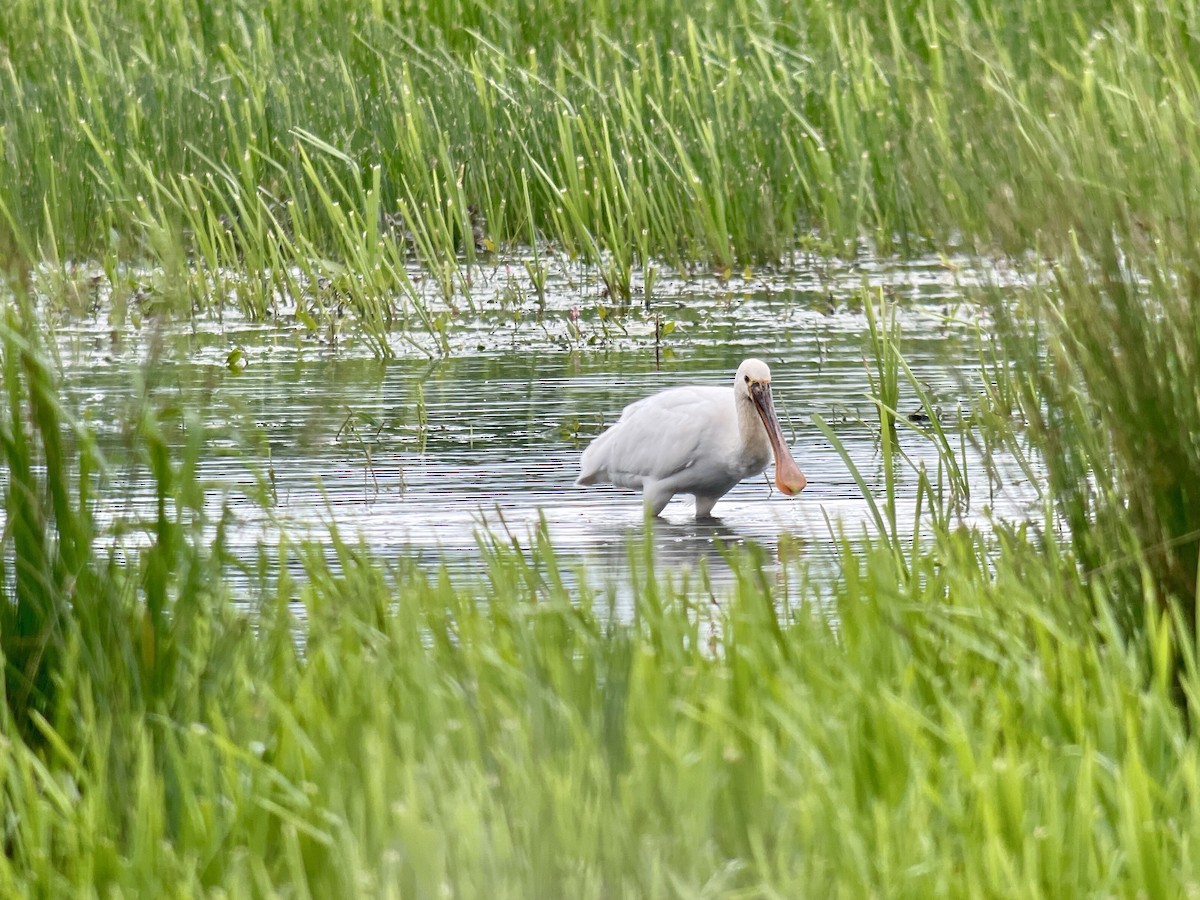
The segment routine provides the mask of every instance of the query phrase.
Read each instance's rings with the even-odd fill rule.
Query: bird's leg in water
[[[645,510],[650,517],[658,517],[675,493],[658,482],[647,481],[643,485],[643,497]]]
[[[719,497],[707,497],[699,495],[695,495],[695,516],[696,520],[713,518],[711,512]]]

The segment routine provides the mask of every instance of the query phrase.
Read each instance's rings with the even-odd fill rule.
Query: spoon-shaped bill
[[[807,482],[806,478],[792,456],[783,436],[780,423],[775,412],[769,383],[756,382],[751,384],[751,396],[765,428],[775,459],[775,483],[779,490],[789,496],[797,494],[803,490]]]

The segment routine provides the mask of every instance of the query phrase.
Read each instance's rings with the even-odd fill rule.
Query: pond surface
[[[252,558],[261,540],[273,545],[280,529],[321,539],[332,522],[346,538],[361,537],[381,559],[409,558],[469,575],[482,571],[479,534],[487,529],[526,542],[542,516],[566,566],[586,568],[590,584],[621,590],[627,575],[627,544],[645,533],[639,495],[608,486],[575,487],[580,451],[626,404],[664,387],[688,383],[729,384],[740,360],[755,355],[771,365],[776,406],[809,488],[793,499],[772,490],[767,476],[738,485],[713,510],[720,522],[695,523],[690,496],[672,501],[653,534],[658,567],[684,571],[704,560],[715,585],[728,575],[719,547],[756,542],[779,569],[799,563],[814,573],[836,566],[836,529],[855,537],[873,528],[869,506],[844,461],[812,422],[815,413],[830,423],[874,493],[883,495],[878,414],[869,399],[867,318],[862,308],[863,289],[883,290],[899,311],[905,359],[950,421],[980,390],[980,311],[965,299],[964,287],[985,282],[1006,291],[1022,291],[1022,280],[1003,271],[974,269],[962,260],[861,260],[853,264],[822,261],[747,279],[658,278],[648,310],[639,296],[625,312],[608,305],[592,272],[569,266],[554,274],[541,303],[519,288],[520,261],[479,270],[470,305],[446,314],[448,355],[431,357],[432,335],[396,335],[393,360],[378,360],[348,326],[335,346],[286,315],[266,326],[229,317],[172,327],[109,328],[103,317],[58,323],[56,335],[69,407],[88,418],[108,447],[119,448],[126,408],[142,392],[191,412],[207,443],[202,465],[214,516],[225,501],[235,514],[234,551]],[[1023,517],[1036,494],[1014,465],[1001,465],[1002,479],[990,479],[977,452],[967,445],[962,460],[971,482],[972,504],[964,516]],[[116,474],[123,490],[109,511],[114,517],[151,509],[152,488],[144,473],[129,466]],[[901,427],[899,442],[910,458],[936,471],[936,449],[922,434]],[[911,520],[917,478],[905,469],[898,485],[899,506]],[[902,388],[900,412],[917,411],[918,400]],[[235,346],[245,367],[227,364]]]

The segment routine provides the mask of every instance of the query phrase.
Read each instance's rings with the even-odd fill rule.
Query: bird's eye
[[[748,383],[750,382],[750,377],[747,375],[745,375],[744,378],[745,382]]]

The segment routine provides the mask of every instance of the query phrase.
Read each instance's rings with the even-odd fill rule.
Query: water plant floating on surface
[[[758,359],[747,359],[739,365],[732,388],[717,386],[685,386],[665,390],[626,406],[617,422],[588,446],[581,457],[581,474],[576,483],[586,485],[605,482],[642,491],[647,513],[657,517],[675,494],[693,494],[696,519],[708,518],[715,503],[738,483],[763,472],[774,454],[776,486],[786,495],[796,495],[806,487],[806,479],[786,445],[772,399],[769,367]]]

